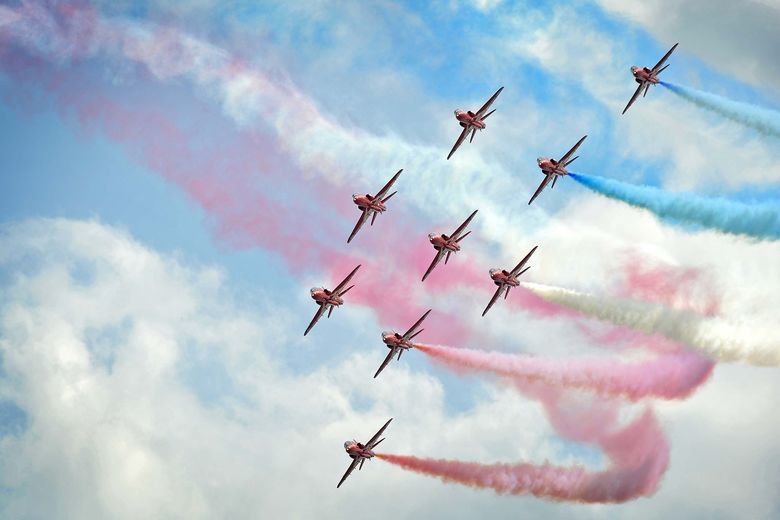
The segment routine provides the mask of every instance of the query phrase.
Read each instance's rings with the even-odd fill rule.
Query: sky
[[[567,177],[526,205],[540,180],[537,156],[559,156],[586,133],[574,171],[643,188],[642,196],[728,203],[749,224],[759,206],[771,216],[780,213],[779,137],[657,86],[620,116],[635,87],[628,68],[653,64],[678,41],[663,78],[774,121],[780,108],[780,74],[775,60],[780,4],[771,0],[741,2],[653,1],[512,2],[497,0],[413,2],[99,1],[0,2],[0,516],[14,518],[346,518],[493,517],[572,518],[776,518],[780,513],[779,325],[780,244],[772,233],[730,232],[693,211],[671,217],[655,206],[602,195]],[[366,440],[391,416],[381,454],[410,457],[450,476],[444,480],[378,457],[335,488],[350,460],[342,450],[345,439]],[[412,350],[371,379],[386,353],[380,331],[403,331],[430,307],[421,341],[442,350]],[[388,211],[345,244],[358,215],[350,195],[375,192],[402,167]],[[362,266],[342,307],[302,336],[315,309],[309,287],[333,287],[357,264]],[[475,109],[503,85],[487,129],[444,160],[459,132],[452,110]],[[462,251],[419,282],[434,253],[426,234],[449,232],[478,208]],[[536,244],[524,286],[480,316],[494,289],[487,270],[513,266]],[[441,460],[480,464],[456,466],[468,476],[466,486]]]

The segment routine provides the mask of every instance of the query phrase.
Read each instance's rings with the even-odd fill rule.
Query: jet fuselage
[[[510,276],[510,273],[503,269],[495,268],[489,270],[490,276],[494,283],[498,286],[506,285],[512,287],[516,287],[520,285],[519,280],[515,277]]]
[[[568,174],[568,172],[566,168],[556,160],[546,157],[537,157],[537,163],[543,174],[546,175],[550,173],[557,175],[564,176]]]
[[[334,294],[330,291],[321,287],[315,287],[310,290],[310,294],[313,299],[320,305],[327,304],[335,306],[341,306],[344,302],[342,298]]]
[[[403,336],[396,332],[392,331],[382,331],[382,340],[388,348],[402,348],[407,350],[413,347],[412,343],[409,340],[403,339]]]
[[[359,458],[372,458],[376,455],[372,450],[366,447],[361,443],[354,440],[344,442],[344,446],[345,450],[350,458],[354,459]]]
[[[637,83],[648,82],[652,84],[657,84],[659,81],[658,77],[652,73],[651,69],[644,67],[632,66],[631,71]]]
[[[452,240],[444,234],[429,234],[428,236],[429,240],[436,250],[442,250],[442,249],[453,252],[460,251],[460,247],[459,243],[454,240]]]
[[[384,203],[379,199],[373,197],[369,194],[352,194],[353,202],[357,205],[359,209],[363,210],[368,209],[377,212],[382,213],[387,209]]]
[[[455,110],[455,116],[459,123],[461,127],[471,126],[477,128],[481,130],[486,128],[486,124],[483,121],[476,118],[474,113],[470,111]]]

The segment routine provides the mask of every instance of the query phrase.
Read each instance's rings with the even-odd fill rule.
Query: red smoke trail
[[[653,495],[668,465],[668,444],[653,413],[648,409],[644,414],[626,427],[598,435],[596,441],[610,461],[607,469],[600,471],[590,471],[583,467],[564,467],[548,465],[518,464],[484,464],[451,460],[430,459],[390,454],[376,454],[380,458],[405,469],[441,478],[445,482],[460,483],[471,487],[492,489],[501,494],[529,494],[550,499],[594,503],[624,502],[640,496]]]
[[[681,399],[688,396],[710,376],[714,364],[701,355],[678,348],[676,352],[662,354],[652,359],[636,362],[623,362],[610,359],[549,359],[532,356],[432,345],[415,345],[422,351],[435,360],[457,370],[466,370],[474,372],[485,372],[522,381],[535,381],[556,386],[590,390],[601,395],[618,396],[634,401],[649,397],[668,399]]]

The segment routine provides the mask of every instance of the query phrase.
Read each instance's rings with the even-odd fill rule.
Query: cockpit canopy
[[[310,294],[314,294],[316,292],[324,290],[320,287],[312,287],[310,290]]]
[[[491,277],[498,272],[502,270],[498,268],[491,268],[489,271],[489,273]]]
[[[383,338],[387,336],[392,336],[396,333],[395,332],[390,330],[386,330],[381,332],[382,338]]]
[[[537,160],[537,164],[540,164],[545,161],[549,159],[545,157],[538,157]]]
[[[352,196],[353,200],[355,200],[362,195],[358,194],[353,194]]]
[[[433,239],[435,235],[434,233],[429,233],[428,236],[429,240],[433,240]]]
[[[352,445],[358,444],[353,440],[349,440],[344,442],[344,448],[347,449]]]
[[[639,68],[639,67],[634,65],[634,66],[631,67],[631,69],[632,73],[637,71]]]

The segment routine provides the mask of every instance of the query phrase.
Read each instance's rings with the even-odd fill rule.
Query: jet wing
[[[642,90],[645,86],[645,82],[641,82],[643,83],[640,83],[637,89],[624,109],[622,113],[623,115],[635,101],[639,96]]]
[[[354,459],[353,460],[343,476],[342,477],[337,486],[338,489],[346,479],[360,462],[361,459],[362,458],[358,457]]]
[[[423,282],[436,266],[446,253],[444,249],[440,249],[442,250],[438,250],[436,255],[423,277],[422,280]]]
[[[369,449],[373,448],[379,442],[377,442],[379,438],[390,423],[394,419],[390,418],[377,432],[365,445]]]
[[[475,210],[450,236],[451,239],[457,239],[459,236],[465,229],[476,214],[479,210]]]
[[[391,348],[390,351],[376,372],[374,376],[375,379],[384,369],[392,359],[396,352],[397,348]]]
[[[370,210],[364,209],[356,224],[351,233],[346,243],[350,243],[351,241],[367,220],[370,214]]]
[[[500,296],[504,287],[504,285],[500,285],[502,286],[499,286],[491,299],[489,303],[483,312],[482,314],[483,318]]]
[[[320,305],[318,310],[309,324],[304,333],[305,337],[311,329],[328,309],[329,305],[325,304],[326,305]]]
[[[490,99],[476,112],[475,117],[476,119],[480,119],[490,107],[492,104],[502,91],[504,87],[503,86],[498,89]]]
[[[338,295],[340,295],[345,286],[346,286],[357,271],[362,265],[358,265],[345,279],[334,288],[332,292]]]
[[[402,339],[410,339],[410,338],[425,319],[431,311],[433,309],[430,309],[424,313],[420,319],[415,323],[403,334]]]
[[[530,205],[538,196],[542,192],[546,186],[555,175],[556,174],[548,173],[545,177],[530,200],[528,204]]]
[[[557,162],[564,165],[565,165],[571,156],[575,153],[578,148],[587,137],[587,135],[585,135]]]
[[[463,130],[457,140],[447,157],[447,161],[459,147],[465,139],[471,127],[467,125]]]
[[[382,199],[389,190],[400,175],[404,169],[401,169],[391,178],[386,185],[382,187],[380,191],[374,196],[374,199]]]
[[[676,48],[677,47],[679,43],[675,43],[674,45],[661,59],[651,70],[651,73],[654,74],[658,72],[661,67],[670,56]]]
[[[516,276],[522,269],[538,247],[539,246],[535,246],[520,262],[510,273],[512,276]]]

